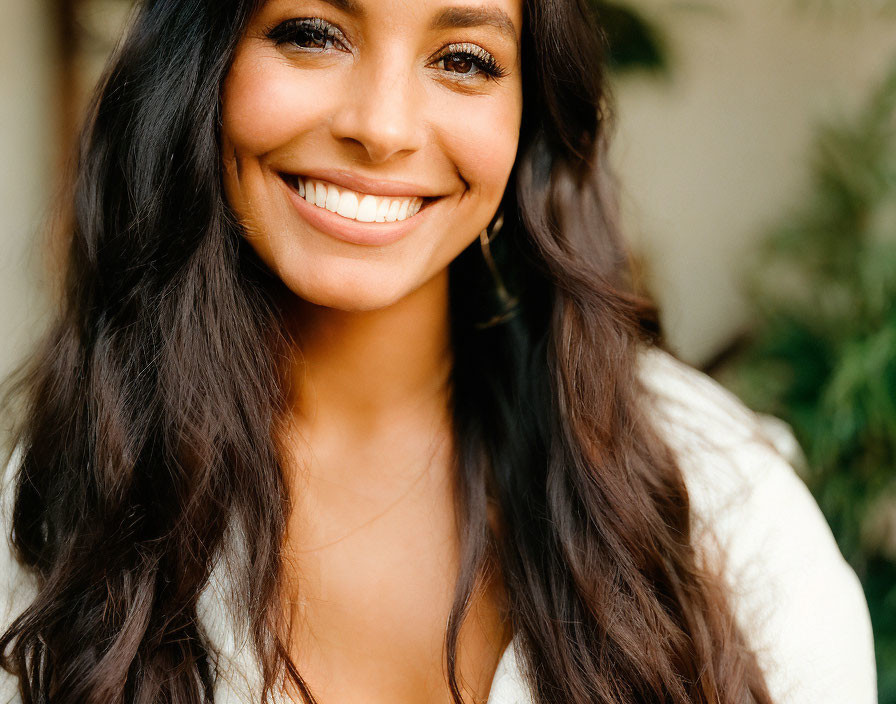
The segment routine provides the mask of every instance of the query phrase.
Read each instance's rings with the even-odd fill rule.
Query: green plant
[[[856,120],[821,127],[812,150],[813,189],[806,202],[773,230],[758,256],[748,287],[760,321],[744,349],[719,376],[753,407],[777,415],[790,423],[807,455],[806,481],[831,525],[841,549],[863,581],[875,632],[880,704],[896,704],[896,64]]]
[[[666,54],[659,29],[629,3],[609,2],[602,0],[589,0],[605,35],[609,50],[608,58],[610,67],[617,73],[638,69],[658,71],[666,68]]]

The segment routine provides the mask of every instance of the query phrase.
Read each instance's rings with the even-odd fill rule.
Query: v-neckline
[[[198,616],[217,655],[219,676],[215,689],[215,704],[243,704],[254,700],[253,695],[261,686],[259,664],[255,658],[250,635],[234,621],[233,612],[230,607],[234,598],[226,560],[218,560],[215,565],[209,580],[199,597]],[[502,652],[490,684],[486,704],[533,704],[532,696],[522,672],[518,657],[518,636],[514,633]]]

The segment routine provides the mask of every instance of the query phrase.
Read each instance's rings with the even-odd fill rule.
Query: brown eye
[[[291,41],[294,45],[310,48],[326,48],[327,42],[331,40],[321,29],[308,29],[297,31]]]
[[[436,66],[456,78],[466,80],[477,78],[490,78],[495,79],[503,77],[506,73],[491,54],[480,47],[470,43],[450,44],[436,62]]]
[[[462,74],[467,74],[471,72],[474,67],[474,61],[469,57],[461,55],[452,55],[443,59],[445,68],[450,71]]]
[[[288,20],[273,28],[266,33],[267,37],[280,46],[286,45],[300,49],[314,51],[324,51],[335,46],[343,49],[342,34],[339,29],[320,18],[297,18]]]

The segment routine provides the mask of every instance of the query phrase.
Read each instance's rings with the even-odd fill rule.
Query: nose
[[[422,88],[416,80],[412,68],[407,60],[396,55],[361,59],[354,67],[331,121],[331,132],[336,139],[352,147],[365,160],[381,164],[401,154],[409,154],[422,148],[423,128],[421,113]]]

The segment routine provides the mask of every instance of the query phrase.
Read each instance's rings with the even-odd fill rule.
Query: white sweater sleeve
[[[732,594],[735,615],[757,655],[775,702],[779,704],[873,704],[877,701],[873,640],[867,603],[855,573],[841,555],[831,531],[806,485],[765,433],[756,415],[710,378],[657,350],[648,350],[642,358],[642,380],[653,398],[657,427],[678,458],[690,494],[698,552],[710,565],[720,565]],[[796,447],[789,431],[783,438]]]

